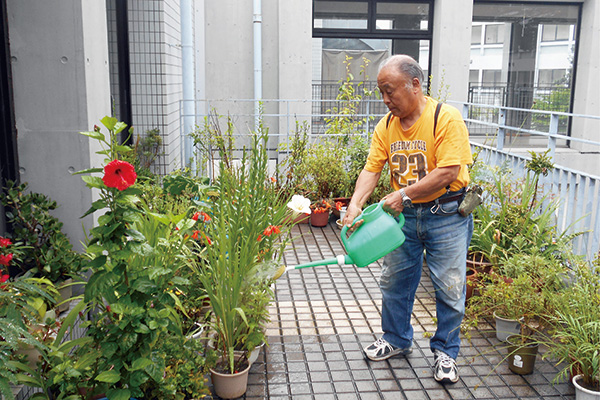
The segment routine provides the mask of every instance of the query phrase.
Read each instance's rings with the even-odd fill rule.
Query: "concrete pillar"
[[[15,111],[17,126],[20,172],[21,181],[29,183],[30,190],[48,195],[60,205],[54,215],[64,223],[63,229],[77,250],[84,239],[82,228],[90,229],[93,217],[80,218],[92,203],[92,192],[84,186],[80,176],[73,176],[72,172],[100,165],[102,158],[94,153],[98,150],[98,145],[77,132],[91,130],[103,116],[111,114],[110,100],[106,14],[105,1],[73,0],[8,0],[7,5],[12,64]]]
[[[600,116],[600,0],[586,0],[583,4],[580,35],[579,40],[579,49],[577,57],[575,89],[575,95],[573,105],[573,113]],[[598,169],[600,158],[600,150],[599,146],[593,146],[572,142],[572,147],[581,151],[581,155],[577,157],[577,168],[599,176]],[[591,119],[575,118],[572,128],[572,136],[597,141],[600,130],[600,121]]]
[[[438,97],[444,100],[467,101],[468,93],[468,84],[470,60],[470,51],[473,5],[473,0],[462,0],[448,1],[436,0],[434,7],[433,36],[432,45],[432,66],[430,74],[432,78],[431,92],[433,97]]]

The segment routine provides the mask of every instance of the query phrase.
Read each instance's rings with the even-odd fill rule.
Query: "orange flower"
[[[200,216],[200,212],[196,212],[192,217],[193,220],[197,221]]]
[[[197,240],[199,236],[200,232],[199,230],[194,230],[192,235],[192,239]]]
[[[209,237],[204,234],[204,236],[208,244],[208,245],[212,245],[212,242]]]

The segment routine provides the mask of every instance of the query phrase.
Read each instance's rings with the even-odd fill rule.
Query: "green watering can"
[[[365,221],[348,236],[348,226],[343,226],[341,233],[341,240],[348,254],[344,255],[339,255],[334,258],[320,260],[294,266],[281,267],[274,276],[275,280],[289,270],[325,265],[340,264],[353,264],[359,267],[364,267],[383,257],[403,244],[405,237],[402,230],[405,220],[403,215],[399,214],[399,221],[383,210],[383,201],[368,206],[354,221]]]

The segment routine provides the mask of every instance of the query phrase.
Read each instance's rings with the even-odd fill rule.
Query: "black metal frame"
[[[410,30],[376,30],[376,20],[377,16],[376,9],[377,3],[389,3],[398,2],[395,0],[328,0],[326,1],[361,2],[368,2],[368,16],[367,29],[343,29],[321,28],[315,28],[313,23],[312,38],[357,38],[380,39],[386,39],[395,40],[399,39],[410,40],[425,40],[429,41],[429,48],[428,71],[431,71],[432,65],[432,51],[434,44],[432,43],[433,31],[434,5],[434,0],[402,0],[403,3],[425,4],[429,4],[429,17],[428,29],[420,31]],[[315,3],[320,0],[313,0],[313,22],[315,17]]]
[[[132,113],[131,88],[130,59],[129,40],[128,17],[128,0],[117,0],[115,5],[116,7],[116,18],[117,40],[119,88],[119,113],[121,121],[125,122],[131,128],[133,121]],[[131,141],[128,128],[121,132],[121,143],[126,144]]]
[[[19,178],[18,168],[19,166],[18,161],[17,140],[12,89],[12,76],[10,60],[10,50],[9,46],[7,17],[6,0],[0,0],[0,187],[4,187],[6,181],[10,180],[18,182]]]

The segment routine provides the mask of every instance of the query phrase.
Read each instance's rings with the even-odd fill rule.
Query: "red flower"
[[[12,243],[10,239],[2,237],[0,237],[0,247],[4,248],[10,246],[8,245],[12,245]]]
[[[11,253],[10,253],[6,255],[0,255],[0,265],[9,266],[10,263],[13,258],[13,254]]]
[[[7,274],[2,274],[0,278],[0,283],[5,283],[11,277]],[[2,285],[1,284],[0,289],[5,289],[7,285]]]
[[[211,220],[211,218],[207,213],[203,212],[196,212],[192,217],[193,220],[198,221],[199,218],[202,217],[202,221],[205,222],[207,222]]]
[[[263,232],[263,235],[267,236],[271,236],[273,234],[277,234],[281,233],[280,228],[280,226],[269,225]],[[261,236],[260,234],[258,240],[261,240]]]
[[[200,232],[199,230],[194,230],[192,235],[192,239],[197,240],[199,236]]]
[[[203,218],[203,221],[206,222],[210,221],[211,219],[211,217],[207,214],[208,213],[202,212],[200,213]]]
[[[209,245],[212,245],[212,242],[208,236],[204,235],[204,236],[206,240]]]
[[[137,176],[133,166],[127,162],[119,160],[113,160],[104,167],[104,176],[102,179],[104,183],[107,187],[116,188],[120,191],[123,191],[135,183]]]

